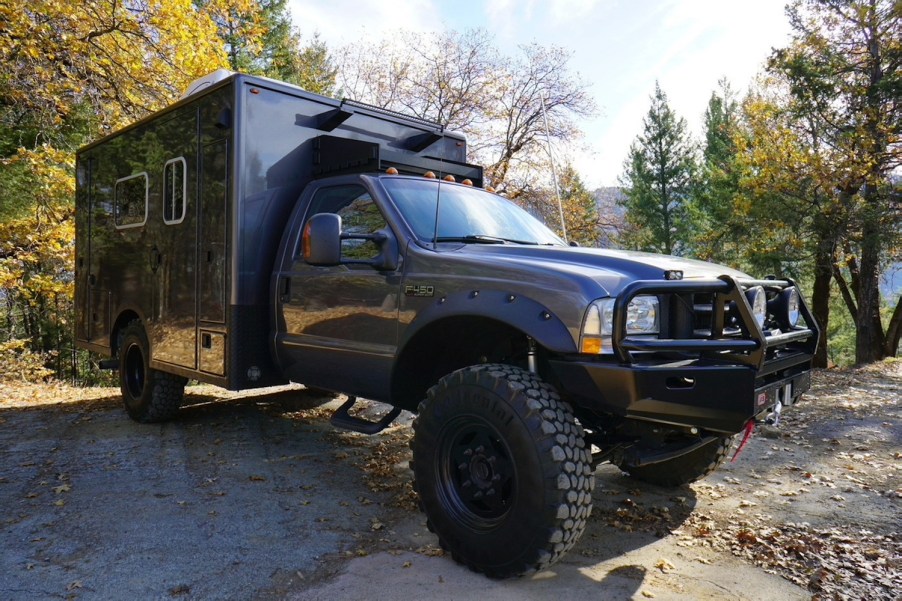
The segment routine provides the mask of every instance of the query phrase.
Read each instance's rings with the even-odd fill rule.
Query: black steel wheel
[[[120,360],[119,365],[120,387],[125,408],[132,419],[144,423],[167,421],[176,415],[183,399],[186,379],[181,377],[149,368],[149,346],[146,334],[140,322],[132,321],[122,331],[119,353]]]
[[[639,467],[618,466],[631,477],[641,481],[664,487],[676,487],[696,481],[706,476],[715,470],[725,461],[733,440],[734,436],[721,436],[687,454],[662,462]],[[694,440],[688,440],[686,444],[693,444]]]
[[[509,577],[542,569],[556,562],[580,538],[591,510],[591,491],[595,484],[582,430],[568,405],[560,399],[555,390],[534,374],[512,366],[494,364],[469,367],[446,376],[430,389],[415,421],[412,447],[415,484],[430,530],[437,534],[441,545],[460,563],[492,577]]]

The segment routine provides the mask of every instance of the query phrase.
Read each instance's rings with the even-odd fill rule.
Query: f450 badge
[[[405,296],[412,297],[434,297],[434,286],[430,285],[405,285]]]

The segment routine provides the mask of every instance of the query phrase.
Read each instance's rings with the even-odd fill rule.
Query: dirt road
[[[871,370],[819,373],[806,403],[787,415],[783,428],[755,436],[741,458],[705,481],[673,491],[638,485],[607,465],[598,469],[594,516],[584,537],[563,562],[531,578],[495,582],[463,569],[442,554],[416,508],[407,467],[410,428],[406,422],[372,438],[331,429],[325,399],[296,388],[235,395],[207,387],[190,388],[189,404],[174,423],[147,427],[131,422],[121,409],[117,390],[78,390],[60,386],[0,386],[0,599],[473,599],[609,598],[614,599],[724,599],[891,598],[900,576],[900,464],[902,362]]]

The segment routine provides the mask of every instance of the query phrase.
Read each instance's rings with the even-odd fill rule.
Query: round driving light
[[[760,286],[756,286],[749,289],[745,292],[748,302],[752,309],[752,314],[760,327],[764,327],[767,311],[767,300],[765,290]]]
[[[797,325],[800,314],[800,296],[798,290],[794,287],[787,288],[782,294],[785,303],[786,317],[789,326],[794,327]]]

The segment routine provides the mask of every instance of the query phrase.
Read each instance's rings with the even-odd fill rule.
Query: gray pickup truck
[[[336,426],[374,435],[406,410],[416,413],[411,462],[417,492],[430,528],[457,561],[495,578],[539,570],[557,561],[579,539],[591,512],[594,468],[610,461],[636,479],[673,487],[704,477],[724,460],[735,435],[766,419],[774,420],[806,390],[819,331],[794,281],[756,278],[726,267],[676,257],[571,246],[515,204],[483,188],[482,168],[466,163],[466,140],[435,124],[358,103],[321,97],[276,81],[228,73],[170,107],[79,150],[77,161],[76,294],[78,345],[107,357],[104,366],[118,369],[125,408],[139,422],[159,421],[176,417],[188,378],[238,390],[292,381],[349,395],[331,419]],[[350,412],[358,396],[392,406],[380,421],[365,420]]]

